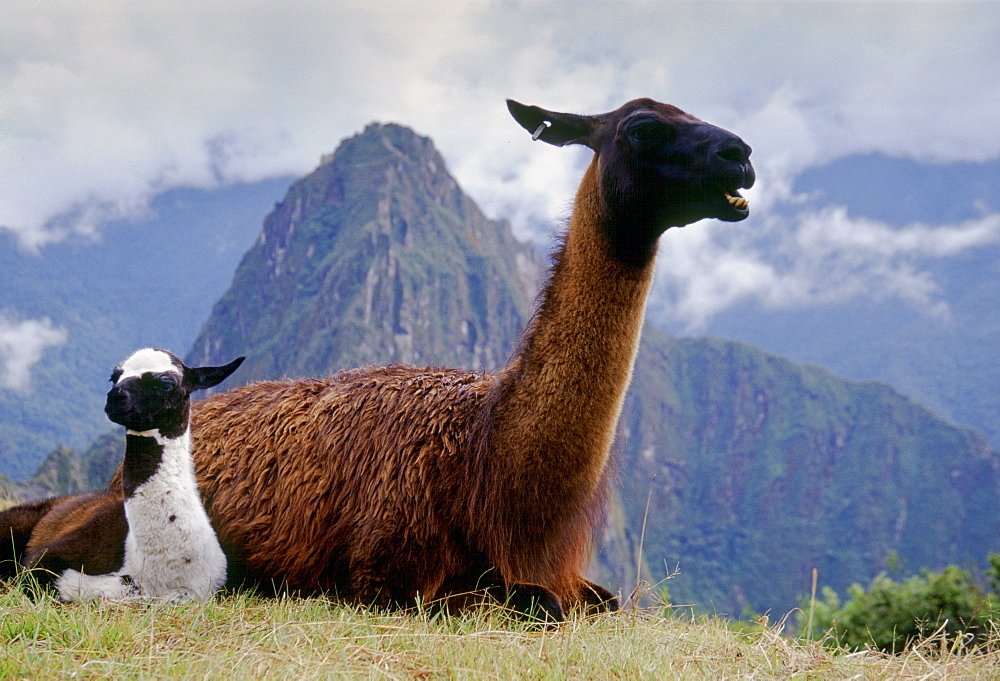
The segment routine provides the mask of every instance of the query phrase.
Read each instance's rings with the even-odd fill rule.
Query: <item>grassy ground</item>
[[[455,617],[438,617],[422,612],[382,614],[341,606],[322,599],[261,599],[243,594],[223,595],[208,603],[179,606],[133,606],[92,603],[66,606],[45,595],[31,599],[20,589],[0,583],[0,678],[40,679],[73,677],[102,679],[161,678],[254,679],[374,678],[399,679],[469,678],[476,679],[776,679],[855,678],[874,679],[921,678],[1000,679],[1000,636],[975,653],[955,653],[946,641],[933,640],[903,656],[833,651],[813,642],[799,642],[782,636],[779,627],[765,626],[749,633],[735,631],[725,619],[683,620],[649,610],[573,620],[555,629],[533,628],[508,618],[498,607]]]

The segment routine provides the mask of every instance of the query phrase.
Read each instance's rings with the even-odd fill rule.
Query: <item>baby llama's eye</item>
[[[168,374],[150,374],[143,382],[150,388],[162,392],[168,392],[174,389],[177,385],[176,379]]]

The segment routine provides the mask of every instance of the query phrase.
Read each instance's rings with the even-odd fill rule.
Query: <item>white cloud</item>
[[[0,225],[16,232],[25,247],[38,247],[71,231],[94,232],[103,220],[142,211],[151,195],[181,184],[205,186],[310,170],[322,154],[373,119],[402,122],[434,138],[460,180],[488,210],[509,212],[521,234],[536,234],[533,224],[552,221],[569,200],[580,160],[564,151],[548,155],[528,146],[502,106],[508,96],[556,109],[598,113],[639,95],[668,101],[743,135],[755,148],[762,179],[758,208],[787,197],[790,179],[803,168],[852,152],[879,149],[891,154],[948,159],[991,158],[1000,154],[1000,62],[994,55],[1000,40],[1000,6],[991,3],[871,4],[723,3],[367,2],[184,0],[132,3],[122,0],[79,2],[11,0],[0,11],[0,111]],[[67,212],[73,217],[53,227],[49,220]]]
[[[639,95],[667,101],[740,134],[753,146],[759,184],[748,193],[754,207],[753,225],[704,224],[667,235],[655,303],[693,329],[736,301],[755,298],[771,305],[807,305],[877,290],[929,309],[941,306],[935,283],[920,263],[996,235],[987,218],[977,225],[889,227],[851,218],[845,212],[804,213],[789,224],[774,217],[772,207],[804,202],[792,193],[793,181],[803,170],[848,154],[873,151],[919,159],[976,160],[1000,157],[1000,3],[978,3],[388,2],[182,0],[135,3],[118,0],[68,3],[12,0],[0,14],[0,225],[16,233],[22,246],[34,249],[73,232],[96,233],[104,220],[142,212],[154,194],[179,185],[209,186],[312,170],[319,158],[371,120],[401,122],[434,139],[460,183],[494,217],[510,217],[518,234],[544,243],[566,213],[589,153],[534,144],[505,112],[506,96],[558,110],[597,114]]]
[[[796,243],[795,251],[823,255],[839,252],[854,253],[879,257],[912,256],[945,257],[970,248],[1000,241],[1000,214],[994,214],[955,225],[934,226],[917,223],[900,229],[895,229],[875,220],[851,218],[844,207],[831,207],[818,212],[808,212],[801,216],[795,237]]]
[[[157,193],[178,185],[208,186],[307,171],[340,140],[373,119],[393,119],[414,125],[443,103],[422,107],[418,96],[427,71],[433,72],[441,51],[455,44],[464,10],[405,3],[390,6],[355,3],[179,3],[24,3],[6,11],[0,24],[0,40],[5,47],[0,63],[3,127],[0,131],[0,224],[16,233],[25,247],[34,248],[63,237],[69,231],[91,233],[106,219],[136,214]],[[49,220],[67,212],[71,218],[54,227]]]
[[[65,329],[54,326],[50,319],[46,318],[14,321],[0,314],[0,388],[15,390],[26,390],[30,385],[32,367],[39,362],[47,349],[64,344],[68,338]]]
[[[932,316],[946,316],[949,310],[927,266],[930,262],[970,249],[1000,242],[1000,214],[993,214],[959,224],[934,226],[915,223],[898,229],[874,220],[851,217],[844,207],[832,207],[817,211],[807,210],[790,219],[770,216],[744,228],[731,224],[708,222],[680,230],[669,231],[663,238],[656,286],[651,301],[652,314],[663,320],[684,326],[688,332],[701,331],[714,316],[737,303],[755,299],[767,307],[786,308],[843,302],[862,296],[881,300],[899,299]]]

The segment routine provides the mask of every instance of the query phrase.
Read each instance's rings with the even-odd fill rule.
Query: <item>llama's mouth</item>
[[[749,215],[749,201],[740,194],[740,189],[750,189],[755,183],[756,177],[753,167],[745,158],[742,163],[728,167],[725,172],[719,172],[720,180],[714,186],[714,195],[718,213],[715,217],[725,221],[740,221],[746,219]]]
[[[716,218],[725,221],[739,221],[744,219],[749,216],[749,201],[741,195],[738,189],[732,188],[721,190],[721,194],[716,201]]]
[[[724,191],[723,193],[728,203],[735,208],[742,210],[748,208],[749,201],[740,195],[738,190],[733,190],[731,191]]]

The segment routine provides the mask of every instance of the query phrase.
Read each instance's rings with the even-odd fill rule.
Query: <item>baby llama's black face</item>
[[[145,349],[136,352],[114,370],[112,380],[116,385],[108,392],[105,412],[110,420],[136,432],[142,432],[157,429],[166,437],[176,437],[186,429],[189,409],[189,394],[183,383],[182,369],[178,368],[179,360],[165,351]]]

